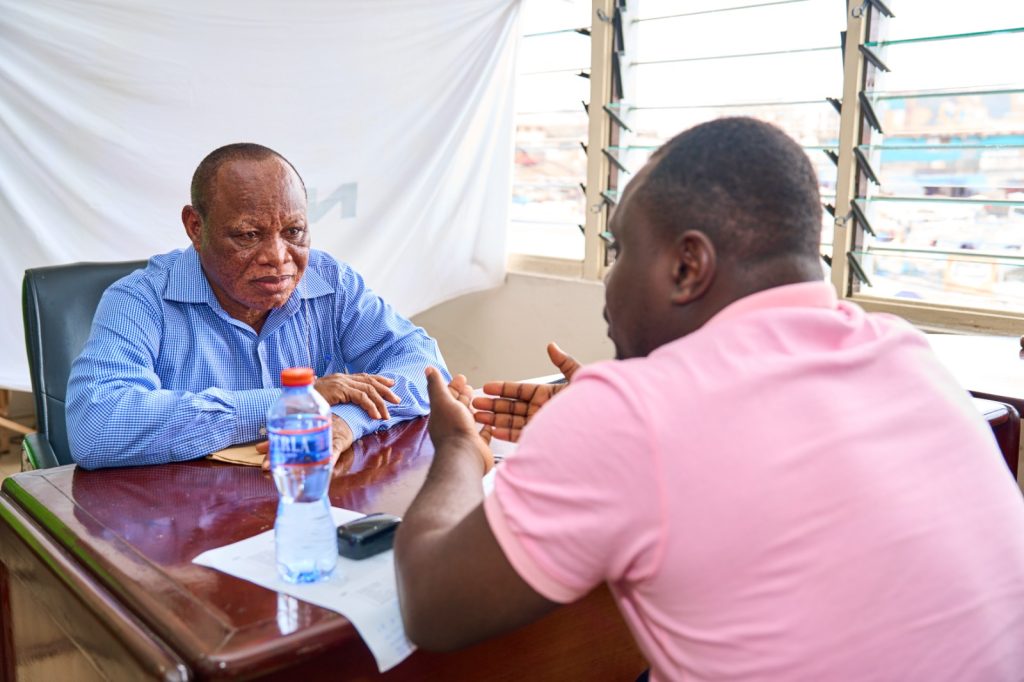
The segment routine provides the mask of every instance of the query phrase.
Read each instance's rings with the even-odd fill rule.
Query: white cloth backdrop
[[[514,63],[519,0],[249,0],[0,0],[0,387],[30,388],[21,322],[20,289],[24,268],[77,261],[138,259],[188,245],[179,215],[188,198],[190,176],[204,154],[227,142],[254,141],[277,149],[295,164],[308,185],[313,244],[356,266],[374,289],[407,316],[464,292],[499,284],[504,273],[505,233],[512,171]]]

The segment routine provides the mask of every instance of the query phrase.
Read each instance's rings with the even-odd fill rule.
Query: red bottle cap
[[[281,381],[283,386],[301,386],[313,384],[315,377],[314,369],[307,367],[294,367],[284,369],[281,373]]]

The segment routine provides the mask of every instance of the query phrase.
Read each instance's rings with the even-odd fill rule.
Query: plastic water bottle
[[[280,576],[291,583],[308,583],[327,578],[335,568],[338,556],[336,529],[331,516],[327,492],[330,480],[331,436],[331,414],[328,404],[313,387],[314,373],[311,368],[289,368],[281,372],[282,394],[269,410],[267,420],[270,466],[280,497],[275,525],[276,561]]]

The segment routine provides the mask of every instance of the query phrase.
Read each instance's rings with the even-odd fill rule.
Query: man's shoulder
[[[307,269],[315,272],[323,278],[328,283],[335,284],[354,272],[350,265],[339,260],[327,252],[315,249],[310,249]]]
[[[178,249],[173,251],[152,256],[147,261],[144,267],[135,270],[114,282],[108,289],[108,293],[113,292],[125,293],[140,297],[151,298],[160,296],[170,278],[175,266],[185,253],[185,249]]]
[[[651,399],[650,394],[652,387],[661,390],[665,370],[664,363],[657,358],[648,356],[623,360],[605,360],[585,365],[574,375],[572,383],[578,400],[586,401],[595,400],[603,403],[616,402],[620,408],[639,412],[643,412],[642,406]]]
[[[325,287],[336,293],[352,294],[356,292],[362,292],[366,286],[364,278],[357,270],[347,263],[339,260],[329,253],[314,249],[310,249],[306,270],[306,277],[311,273],[315,273],[314,277],[308,279],[306,286],[318,294],[326,293]]]
[[[320,271],[331,270],[338,271],[351,268],[345,263],[340,261],[328,252],[316,249],[310,249],[307,267]]]

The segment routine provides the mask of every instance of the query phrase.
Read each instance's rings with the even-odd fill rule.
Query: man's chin
[[[270,294],[255,295],[251,297],[247,304],[251,309],[260,310],[267,312],[285,306],[295,288],[293,287],[285,292]]]

